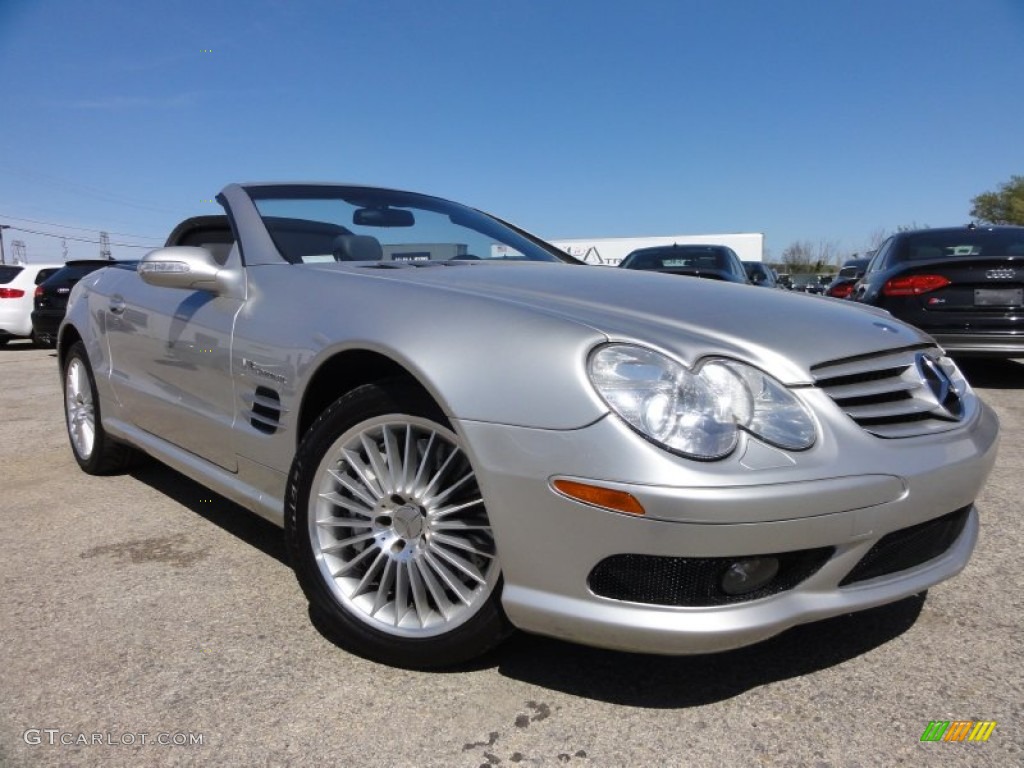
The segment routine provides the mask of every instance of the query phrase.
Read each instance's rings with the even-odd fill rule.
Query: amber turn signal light
[[[564,479],[558,479],[552,482],[553,488],[560,493],[572,499],[614,511],[637,515],[644,515],[645,511],[639,501],[633,496],[626,492]]]

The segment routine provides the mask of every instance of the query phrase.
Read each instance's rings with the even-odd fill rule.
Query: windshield
[[[0,284],[6,284],[12,282],[17,275],[24,269],[20,266],[4,266],[0,265]]]
[[[623,267],[641,270],[669,271],[674,270],[717,270],[729,272],[736,271],[734,259],[730,251],[723,247],[703,246],[683,247],[673,246],[663,249],[651,249],[636,251],[626,257],[622,264]]]
[[[970,229],[926,231],[908,236],[901,241],[896,259],[897,261],[938,259],[974,256],[1024,256],[1024,228],[1002,230],[974,230]]]
[[[282,185],[247,188],[276,246],[286,260],[293,263],[336,261],[371,261],[416,262],[457,260],[566,262],[558,250],[482,212],[430,196],[374,188],[304,185]]]

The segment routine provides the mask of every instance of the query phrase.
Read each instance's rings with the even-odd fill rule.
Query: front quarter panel
[[[122,290],[124,283],[134,277],[134,273],[128,270],[107,268],[93,272],[83,278],[73,287],[68,299],[67,310],[58,335],[58,347],[62,359],[76,337],[80,337],[86,349],[96,382],[101,407],[100,412],[104,420],[118,412],[119,404],[110,386],[111,363],[109,346],[106,336],[107,313],[110,297]]]
[[[295,445],[305,390],[319,369],[337,356],[356,351],[374,352],[398,364],[425,388],[453,421],[470,420],[557,429],[574,429],[596,421],[608,411],[587,383],[585,365],[587,352],[606,337],[591,328],[529,309],[401,280],[376,277],[372,271],[357,268],[286,265],[248,268],[250,296],[237,320],[232,363],[240,399],[260,386],[279,392],[288,439],[278,443],[240,424],[240,452],[249,458],[286,472]],[[346,393],[341,388],[331,400]]]

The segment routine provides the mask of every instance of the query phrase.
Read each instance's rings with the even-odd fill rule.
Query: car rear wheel
[[[122,471],[130,465],[135,455],[131,448],[113,440],[104,432],[100,419],[100,409],[94,378],[83,342],[76,342],[69,351],[64,366],[64,397],[66,424],[74,456],[81,469],[89,474],[100,475],[110,474]]]
[[[365,657],[396,666],[420,668],[451,666],[478,656],[500,642],[511,629],[500,606],[501,574],[498,555],[481,491],[460,440],[435,404],[415,389],[398,381],[363,386],[339,399],[318,418],[303,440],[290,472],[285,528],[297,576],[321,628],[333,641]]]

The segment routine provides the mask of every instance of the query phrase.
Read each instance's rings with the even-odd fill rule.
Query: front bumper
[[[47,342],[56,342],[59,328],[64,316],[64,310],[34,310],[31,315],[32,328],[35,335],[40,341]]]
[[[982,404],[969,423],[952,432],[902,440],[882,440],[841,419],[825,426],[823,444],[803,456],[767,453],[753,441],[728,461],[701,464],[672,457],[638,437],[615,418],[606,418],[582,430],[556,432],[473,422],[457,423],[468,445],[487,504],[504,572],[503,604],[511,622],[522,629],[590,645],[639,652],[678,654],[722,651],[761,641],[792,626],[900,600],[957,574],[966,564],[978,539],[979,517],[972,504],[995,460],[999,424],[993,412]],[[667,605],[608,598],[592,592],[588,579],[600,562],[623,555],[693,558],[744,557],[809,550],[830,547],[826,562],[798,584],[766,597],[710,606]],[[882,537],[962,509],[967,516],[957,538],[940,555],[899,571],[841,586],[843,581]],[[561,476],[630,492],[648,512],[642,517],[613,512],[575,501],[556,493],[549,483]]]

